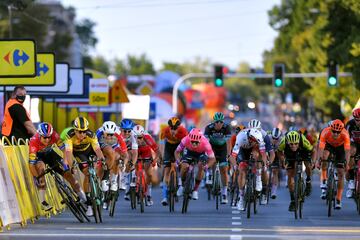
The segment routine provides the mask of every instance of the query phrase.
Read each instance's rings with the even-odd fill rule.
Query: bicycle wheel
[[[176,177],[174,171],[171,171],[170,175],[169,188],[168,193],[169,191],[169,210],[170,212],[174,212],[175,197],[176,187],[175,183],[176,179]]]
[[[250,218],[251,212],[251,204],[254,190],[252,188],[252,177],[248,178],[245,193],[245,205],[247,212],[247,218]]]
[[[138,197],[139,197],[140,208],[140,212],[143,213],[144,211],[145,201],[144,197],[145,198],[144,194],[143,187],[141,184],[139,187]]]
[[[270,197],[272,185],[272,169],[270,166],[270,171],[268,181],[266,192],[267,202],[268,205]]]
[[[298,174],[296,174],[295,177],[295,183],[294,196],[295,208],[294,215],[295,219],[298,219],[298,215],[299,203],[300,202],[299,199],[300,195],[299,192],[300,194],[299,184],[300,182]]]
[[[98,205],[100,205],[99,192],[99,190],[96,181],[93,177],[94,176],[90,175],[90,182],[91,190],[90,194],[92,203],[91,204],[93,211],[93,213],[95,220],[96,223],[100,223],[101,222],[101,218],[100,214],[101,214],[98,210]]]
[[[77,219],[78,219],[79,222],[83,223],[84,221],[84,219],[80,209],[77,207],[76,202],[74,202],[71,195],[68,191],[67,187],[63,186],[64,183],[58,182],[58,180],[56,180],[56,184],[58,191],[60,194],[63,200],[62,203],[66,204],[66,205]]]
[[[110,191],[110,201],[109,208],[110,206],[109,212],[109,216],[112,217],[114,216],[115,208],[118,197],[118,191]]]
[[[182,213],[186,213],[188,208],[189,200],[190,199],[193,188],[192,184],[193,176],[193,171],[189,172],[191,173],[188,172],[186,177],[184,191],[183,202]]]
[[[303,179],[301,177],[300,186],[300,196],[299,201],[300,199],[299,206],[299,216],[301,220],[303,216],[303,205],[305,197],[305,192],[304,194],[305,186]]]
[[[218,171],[215,172],[214,187],[214,195],[216,199],[216,209],[217,211],[219,206],[220,190],[220,175]]]
[[[136,209],[136,191],[135,187],[130,187],[129,191],[131,204],[131,209]]]
[[[258,193],[259,192],[255,191],[256,183],[256,179],[257,178],[253,177],[252,195],[253,206],[253,210],[254,214],[257,214],[257,203]]]
[[[334,197],[334,190],[333,188],[334,184],[334,180],[333,175],[330,175],[328,179],[328,187],[327,192],[328,208],[328,217],[332,216],[331,215],[331,212],[333,207]]]

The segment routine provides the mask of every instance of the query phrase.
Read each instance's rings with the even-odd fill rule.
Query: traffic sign
[[[136,90],[136,93],[140,95],[151,95],[151,94],[153,91],[153,89],[151,85],[147,82],[143,82]]]
[[[36,48],[34,40],[0,40],[0,77],[36,77]]]
[[[114,84],[111,89],[111,102],[116,103],[122,103],[129,102],[129,100],[127,96],[127,94],[120,80],[116,80]]]
[[[94,78],[90,79],[89,88],[89,105],[98,106],[108,106],[109,104],[109,80],[107,79],[92,79]]]
[[[0,78],[0,85],[13,85],[36,86],[51,86],[55,85],[56,78],[55,63],[55,57],[54,53],[39,53],[37,54],[36,71],[36,76],[32,78],[23,77],[11,78]]]

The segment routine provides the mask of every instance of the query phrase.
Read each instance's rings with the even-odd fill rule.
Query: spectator
[[[9,100],[6,104],[4,112],[4,117],[2,125],[2,135],[8,137],[11,141],[13,135],[17,140],[21,138],[25,140],[25,139],[29,139],[36,134],[36,129],[33,124],[30,118],[30,114],[26,110],[23,105],[26,95],[26,89],[22,86],[16,86]]]

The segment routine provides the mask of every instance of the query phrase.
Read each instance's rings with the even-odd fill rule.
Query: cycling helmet
[[[190,141],[199,141],[201,140],[202,134],[201,130],[197,128],[193,128],[190,132],[189,135]]]
[[[175,117],[173,117],[169,119],[168,122],[169,127],[175,129],[179,127],[181,123],[179,118]]]
[[[245,126],[241,124],[237,126],[236,125],[235,132],[236,134],[240,132],[241,130],[245,129]]]
[[[280,129],[278,128],[273,128],[272,132],[271,133],[272,138],[275,139],[279,139],[281,137],[282,133]]]
[[[360,117],[360,108],[357,108],[353,110],[352,114],[354,118],[359,119]]]
[[[260,121],[256,119],[252,119],[248,124],[248,128],[252,128],[261,129],[261,123]]]
[[[136,125],[135,127],[134,125],[133,131],[136,137],[143,136],[145,132],[144,128],[140,125]]]
[[[344,127],[344,125],[342,121],[338,119],[334,119],[336,120],[333,120],[330,127],[331,127],[331,130],[336,131],[342,131]]]
[[[213,120],[216,121],[224,121],[224,117],[225,118],[223,113],[219,112],[216,112],[213,117]]]
[[[117,128],[116,124],[114,122],[110,121],[105,121],[107,122],[104,122],[102,126],[103,130],[106,134],[114,134],[116,132]]]
[[[44,123],[40,123],[38,126],[37,132],[38,132],[40,136],[46,137],[50,137],[51,136],[53,132],[53,128],[51,124],[46,122],[42,122]]]
[[[332,123],[332,120],[327,123],[327,127],[330,127]]]
[[[76,130],[80,131],[84,131],[88,130],[89,126],[89,124],[88,120],[84,117],[77,117],[73,122],[73,128]]]
[[[254,128],[253,128],[249,130],[247,134],[250,139],[257,142],[258,143],[263,142],[263,138],[262,133],[258,130]]]
[[[133,129],[134,125],[134,122],[132,120],[128,119],[123,119],[120,124],[120,128],[123,129]]]
[[[300,141],[300,134],[296,131],[291,131],[287,133],[286,138],[287,142],[292,143],[299,143]]]

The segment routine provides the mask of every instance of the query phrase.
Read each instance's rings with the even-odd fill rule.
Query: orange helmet
[[[344,127],[344,125],[342,121],[338,119],[334,119],[336,120],[333,120],[330,126],[332,131],[342,131]]]
[[[354,109],[352,113],[354,118],[359,119],[360,117],[360,108],[355,108],[357,109]]]
[[[180,118],[174,117],[173,117],[168,120],[168,124],[170,128],[175,129],[179,127],[181,123],[179,119]]]
[[[242,130],[245,129],[245,126],[241,124],[237,126],[236,125],[235,132],[238,133]]]

